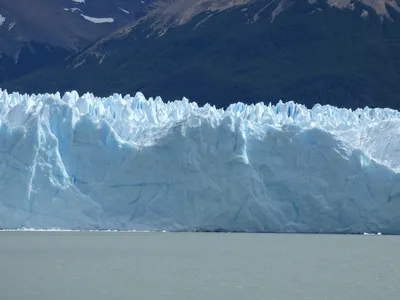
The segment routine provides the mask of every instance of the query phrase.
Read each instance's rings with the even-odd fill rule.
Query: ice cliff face
[[[319,105],[310,110],[293,103],[279,103],[275,106],[260,104],[253,105],[233,104],[225,111],[210,106],[200,107],[186,100],[164,103],[160,98],[146,100],[140,92],[134,97],[115,95],[104,100],[87,93],[81,97],[75,92],[65,94],[30,96],[0,92],[0,228],[34,227],[39,228],[92,229],[129,229],[204,230],[298,232],[373,232],[400,233],[400,112],[387,109],[361,109],[354,111]]]

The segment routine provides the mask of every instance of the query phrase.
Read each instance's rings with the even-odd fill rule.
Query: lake
[[[205,299],[248,300],[252,299],[281,300],[312,300],[335,299],[339,300],[400,299],[400,237],[394,236],[265,234],[213,233],[143,233],[121,232],[0,232],[0,299],[5,300],[72,300],[153,299],[178,300]]]

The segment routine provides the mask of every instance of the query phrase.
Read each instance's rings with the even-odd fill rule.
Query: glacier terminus
[[[400,234],[400,112],[389,109],[361,109],[353,110],[317,105],[310,109],[292,102],[265,105],[260,103],[254,105],[232,104],[226,110],[207,105],[201,107],[186,99],[165,103],[159,97],[146,99],[140,92],[133,97],[115,94],[106,98],[99,98],[89,93],[79,96],[77,92],[35,95],[23,95],[0,90],[0,229],[29,228],[145,230],[199,231],[302,232],[351,233],[376,232]]]

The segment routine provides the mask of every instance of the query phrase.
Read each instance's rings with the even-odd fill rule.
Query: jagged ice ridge
[[[186,100],[165,103],[159,98],[146,100],[140,92],[135,97],[115,95],[107,98],[98,98],[90,94],[80,96],[75,92],[66,93],[61,99],[60,94],[30,95],[10,94],[0,90],[0,228],[122,229],[137,230],[205,230],[281,232],[369,232],[400,233],[400,112],[388,109],[358,109],[354,111],[330,106],[317,105],[310,109],[292,102],[266,105],[259,103],[255,105],[232,104],[225,110],[208,105],[201,107]]]

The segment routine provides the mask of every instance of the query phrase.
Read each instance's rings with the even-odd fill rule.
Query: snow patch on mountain
[[[81,14],[82,17],[87,20],[93,23],[101,24],[102,23],[110,23],[114,22],[114,19],[112,18],[99,18],[87,16],[83,14]]]
[[[14,27],[16,24],[16,22],[12,22],[9,24],[8,31],[11,31]]]
[[[130,12],[120,7],[118,7],[118,9],[127,14],[131,13]]]
[[[265,105],[260,103],[254,105],[232,104],[225,110],[208,105],[201,107],[186,100],[164,103],[159,97],[147,100],[138,92],[135,97],[115,95],[105,98],[98,98],[90,94],[80,96],[76,93],[35,95],[10,94],[0,90],[0,228],[24,228],[171,230],[207,230],[285,232],[367,232],[400,233],[400,169],[399,140],[400,112],[388,109],[365,109],[352,110],[317,105],[310,109],[292,102]]]
[[[82,12],[82,10],[78,8],[74,8],[76,7],[72,8],[63,8],[65,12],[66,11],[70,11],[75,13]]]
[[[6,20],[6,18],[0,14],[0,26],[3,25]]]

